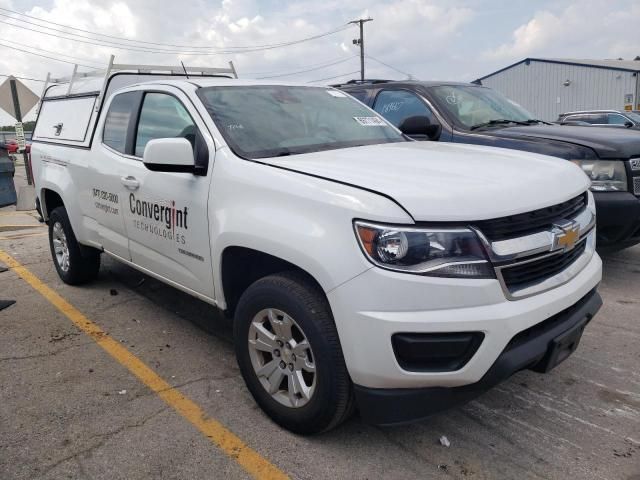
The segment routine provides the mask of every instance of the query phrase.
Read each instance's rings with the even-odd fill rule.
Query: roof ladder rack
[[[228,68],[200,67],[193,67],[181,65],[177,66],[153,65],[119,64],[114,64],[115,56],[111,55],[106,69],[95,70],[88,72],[78,72],[78,65],[76,64],[70,77],[53,78],[48,72],[44,85],[39,105],[37,110],[39,111],[48,87],[54,84],[68,84],[66,96],[72,95],[72,90],[76,80],[90,77],[103,76],[103,81],[95,105],[95,110],[99,111],[104,98],[109,81],[112,75],[119,71],[127,71],[132,73],[185,76],[223,76],[237,79],[238,77],[234,64],[230,60]]]

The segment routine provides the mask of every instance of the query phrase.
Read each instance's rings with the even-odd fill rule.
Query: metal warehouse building
[[[555,121],[560,113],[577,110],[594,109],[640,109],[640,56],[635,60],[591,60],[567,59],[528,58],[478,79],[474,82],[496,89],[528,110],[537,118],[551,121]]]

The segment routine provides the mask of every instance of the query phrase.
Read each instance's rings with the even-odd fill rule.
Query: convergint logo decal
[[[130,193],[128,200],[130,213],[134,216],[133,220],[133,224],[136,229],[147,232],[160,238],[168,240],[173,240],[182,245],[186,244],[186,239],[185,234],[189,227],[189,212],[187,206],[181,207],[177,206],[175,200],[161,201],[153,201],[137,198],[134,193]]]

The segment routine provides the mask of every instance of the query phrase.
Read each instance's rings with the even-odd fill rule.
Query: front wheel
[[[318,433],[333,428],[348,418],[353,409],[352,386],[345,364],[336,329],[327,300],[322,291],[305,276],[296,272],[287,272],[259,279],[244,292],[236,310],[234,325],[234,341],[238,363],[245,381],[256,402],[276,423],[296,433],[309,434]]]
[[[77,285],[93,280],[97,277],[100,265],[100,252],[95,249],[83,246],[78,243],[72,228],[65,207],[56,207],[49,216],[49,241],[53,262],[60,277],[66,284]]]

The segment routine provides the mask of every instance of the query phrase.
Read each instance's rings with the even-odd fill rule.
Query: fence
[[[0,144],[4,144],[5,143],[9,140],[16,139],[15,132],[9,131],[0,131]],[[30,141],[32,137],[32,132],[30,131],[28,132],[26,131],[24,132],[26,140]]]

